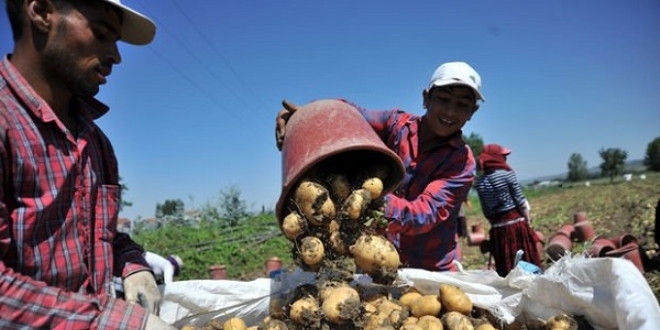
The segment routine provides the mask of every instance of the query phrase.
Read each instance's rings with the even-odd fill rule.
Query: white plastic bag
[[[660,330],[660,306],[643,276],[630,261],[619,258],[589,258],[565,256],[540,275],[531,274],[519,268],[514,269],[506,278],[499,277],[495,271],[434,272],[418,269],[401,269],[395,286],[413,285],[424,293],[437,293],[441,284],[446,283],[458,286],[469,296],[475,306],[487,309],[505,323],[512,323],[516,318],[531,319],[546,319],[560,313],[583,315],[595,329]],[[160,316],[166,321],[180,327],[185,324],[201,325],[211,319],[218,318],[222,320],[235,316],[243,318],[249,325],[256,324],[269,314],[270,295],[289,291],[301,284],[314,282],[314,274],[298,271],[291,274],[284,274],[280,281],[262,278],[249,282],[217,280],[181,281],[166,285]],[[356,276],[356,282],[361,283],[369,282],[369,276]]]

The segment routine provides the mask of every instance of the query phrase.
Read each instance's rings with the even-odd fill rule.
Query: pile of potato
[[[319,290],[317,286],[306,284],[296,289],[287,307],[283,309],[286,313],[277,311],[264,319],[260,324],[247,327],[244,321],[239,318],[232,318],[224,322],[212,319],[202,328],[186,326],[181,330],[278,330],[301,329],[346,330],[350,329],[381,330],[492,330],[498,329],[509,330],[565,330],[594,329],[585,322],[568,315],[561,314],[546,320],[538,320],[524,324],[518,321],[508,325],[499,324],[493,315],[487,311],[474,306],[468,296],[458,287],[448,284],[441,284],[437,294],[424,294],[412,287],[395,296],[385,287],[352,287],[347,284],[335,283],[336,287],[327,285]],[[351,313],[350,319],[343,312]]]
[[[295,244],[292,251],[294,262],[304,270],[317,272],[326,280],[351,281],[356,270],[371,276],[376,283],[391,284],[395,279],[400,263],[399,255],[393,244],[378,231],[388,225],[382,214],[382,196],[389,169],[385,164],[375,164],[363,171],[338,171],[335,167],[328,168],[320,166],[298,181],[289,198],[288,213],[281,222],[281,229],[285,236]]]
[[[292,243],[292,257],[298,267],[316,274],[315,284],[305,284],[297,287],[287,296],[270,296],[270,315],[257,325],[249,327],[240,318],[233,318],[222,323],[216,320],[209,321],[201,330],[277,330],[298,329],[347,330],[352,329],[379,330],[478,330],[501,329],[576,330],[578,325],[574,319],[565,315],[546,321],[525,325],[517,322],[510,325],[497,327],[495,319],[489,312],[474,307],[471,300],[460,288],[446,284],[440,285],[438,293],[424,294],[413,287],[403,291],[393,285],[401,261],[394,245],[383,234],[387,222],[382,213],[384,186],[389,174],[389,166],[375,162],[363,169],[343,166],[350,161],[319,165],[301,178],[291,190],[286,207],[289,213],[281,220],[281,230]],[[368,274],[374,281],[369,286],[352,284],[355,273]]]

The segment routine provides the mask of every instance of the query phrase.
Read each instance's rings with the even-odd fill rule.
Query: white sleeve
[[[157,254],[147,251],[145,254],[145,259],[154,272],[154,274],[158,275],[162,274],[164,278],[165,283],[168,283],[172,281],[173,274],[173,270],[174,266],[165,258]]]

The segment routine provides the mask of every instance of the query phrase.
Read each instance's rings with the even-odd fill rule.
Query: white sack
[[[519,268],[514,269],[506,278],[501,278],[493,271],[434,272],[418,269],[400,269],[396,286],[413,285],[424,293],[437,293],[441,283],[454,284],[466,292],[476,306],[487,309],[506,323],[511,323],[517,317],[525,319],[545,319],[560,313],[582,315],[597,329],[660,330],[660,306],[643,276],[630,261],[619,258],[587,258],[566,256],[547,269],[543,275],[533,275]],[[218,280],[179,281],[166,286],[160,315],[167,322],[179,327],[185,324],[201,325],[212,318],[226,319],[235,316],[243,318],[249,326],[256,324],[269,314],[269,295],[285,293],[301,284],[314,282],[314,274],[298,270],[292,274],[283,273],[282,282],[269,279],[259,279],[249,282]],[[368,276],[358,276],[355,281],[362,284],[370,281]]]

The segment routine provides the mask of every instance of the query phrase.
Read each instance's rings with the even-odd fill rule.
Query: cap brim
[[[106,2],[122,10],[122,24],[120,34],[120,40],[130,44],[139,45],[145,45],[151,43],[154,39],[156,28],[155,23],[145,16],[123,5],[110,1]]]
[[[469,87],[473,90],[477,98],[477,100],[485,101],[485,99],[478,89],[477,89],[475,85],[469,83],[462,80],[450,79],[448,80],[439,80],[433,81],[430,85],[430,87],[437,87],[453,85],[461,85]]]

